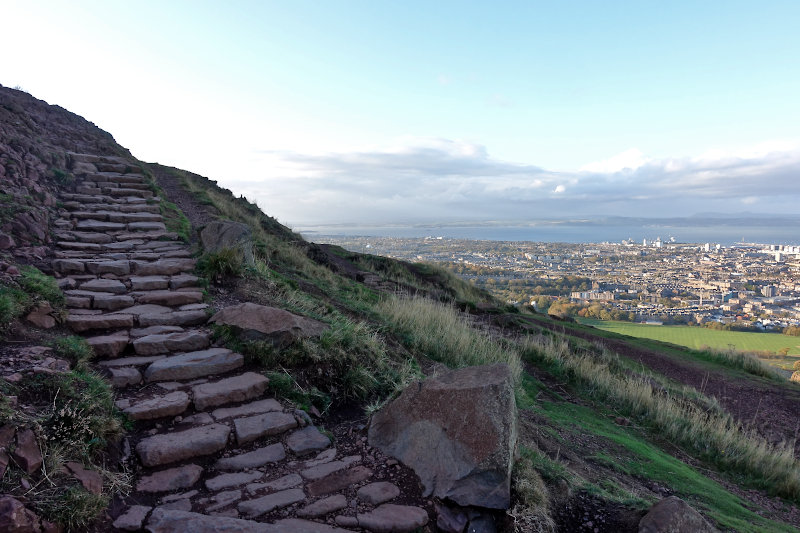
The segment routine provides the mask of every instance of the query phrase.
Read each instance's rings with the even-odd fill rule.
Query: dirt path
[[[772,443],[791,442],[797,438],[800,421],[800,388],[773,384],[761,378],[746,379],[735,377],[723,371],[715,371],[689,360],[682,360],[677,357],[635,346],[628,343],[553,323],[531,316],[530,320],[539,326],[605,345],[609,349],[675,381],[693,387],[710,397],[716,398],[723,407],[727,411],[746,427],[753,428]],[[800,457],[800,443],[795,443],[795,454]]]

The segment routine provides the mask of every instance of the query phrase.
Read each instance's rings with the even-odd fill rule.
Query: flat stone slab
[[[124,310],[124,313],[138,316],[154,314],[168,314],[172,312],[171,308],[154,304],[140,304],[128,308]],[[141,326],[141,319],[140,324]]]
[[[312,481],[323,478],[324,477],[335,472],[345,469],[361,460],[361,456],[357,455],[354,455],[341,460],[328,462],[308,468],[300,472],[303,478]]]
[[[234,423],[237,440],[240,445],[250,442],[262,437],[279,434],[284,432],[297,426],[297,421],[293,415],[281,412],[271,412],[263,414],[249,417],[235,419]]]
[[[212,491],[218,491],[222,489],[233,487],[238,487],[250,483],[263,477],[265,473],[258,471],[245,473],[246,472],[223,474],[212,478],[206,479],[205,484],[208,489]]]
[[[114,261],[88,262],[86,264],[86,270],[91,273],[96,274],[112,274],[120,276],[126,275],[130,273],[130,262],[126,260],[118,260]]]
[[[290,450],[297,455],[303,455],[321,450],[327,448],[330,444],[330,439],[319,431],[315,426],[310,426],[293,432],[287,439],[286,443]]]
[[[118,280],[108,279],[95,279],[83,283],[80,285],[80,289],[86,291],[90,291],[105,292],[115,294],[125,294],[128,290],[125,284]]]
[[[202,302],[203,298],[202,292],[190,291],[181,291],[159,290],[157,291],[149,291],[138,294],[136,299],[140,303],[150,303],[168,306],[178,306]]]
[[[203,472],[203,468],[198,465],[192,464],[182,466],[163,470],[141,478],[136,485],[136,491],[149,493],[166,492],[190,487],[196,483],[200,478]]]
[[[306,487],[310,496],[319,496],[338,491],[347,487],[364,481],[368,479],[373,475],[372,471],[364,466],[357,466],[350,469],[333,473],[326,477],[308,484]]]
[[[141,373],[136,368],[126,367],[122,367],[120,368],[110,368],[109,370],[111,374],[112,385],[117,388],[123,388],[128,386],[137,385],[142,381]]]
[[[211,505],[204,507],[204,511],[210,513],[216,511],[239,501],[242,496],[242,490],[230,490],[221,492],[213,496],[212,499],[215,503]]]
[[[144,328],[136,328],[129,331],[131,338],[138,338],[153,335],[158,335],[181,332],[185,330],[181,327],[177,326],[151,326]]]
[[[185,326],[206,324],[208,316],[204,310],[194,310],[192,311],[178,311],[163,313],[148,313],[139,315],[139,325],[143,327],[147,326],[162,325]]]
[[[86,219],[78,222],[75,229],[86,232],[99,232],[118,231],[126,229],[126,225],[122,223],[115,223],[99,220]]]
[[[429,518],[427,512],[423,509],[418,507],[389,504],[385,504],[368,513],[357,515],[359,526],[368,530],[374,533],[406,533],[411,532],[426,525]]]
[[[177,381],[196,378],[230,371],[240,367],[244,364],[242,355],[223,348],[214,348],[205,350],[168,357],[159,360],[150,365],[145,372],[145,380],[150,381]]]
[[[394,499],[400,495],[400,489],[392,483],[382,481],[368,484],[358,490],[357,495],[358,500],[373,505],[378,505]]]
[[[146,365],[165,358],[165,356],[161,355],[160,356],[140,357],[128,357],[97,362],[99,365],[104,367],[111,368]]]
[[[173,352],[188,352],[201,350],[209,346],[210,342],[208,334],[201,331],[185,331],[181,332],[151,335],[140,337],[133,341],[133,346],[136,353],[140,355],[152,355]]]
[[[66,320],[67,326],[75,332],[82,332],[95,329],[131,328],[134,324],[134,316],[127,314],[104,314],[102,315],[69,315]]]
[[[157,435],[145,438],[137,444],[136,451],[145,467],[151,467],[211,454],[223,449],[227,443],[230,429],[227,425],[219,424],[212,424],[183,431]]]
[[[175,416],[182,413],[188,408],[190,401],[188,394],[181,391],[176,391],[165,395],[138,402],[123,411],[135,420],[146,420],[159,418],[167,416]]]
[[[95,296],[92,301],[92,308],[110,311],[118,311],[133,306],[135,302],[131,296],[125,295],[99,295]]]
[[[248,493],[252,494],[261,490],[266,489],[273,491],[278,491],[296,487],[302,485],[303,482],[302,477],[297,474],[289,474],[264,483],[254,483],[247,486]]]
[[[245,453],[224,458],[219,459],[215,465],[216,470],[230,471],[241,470],[260,467],[269,463],[276,463],[286,458],[284,447],[281,443],[276,443]]]
[[[286,533],[348,533],[349,530],[338,528],[321,523],[307,520],[297,519],[285,519],[274,522],[275,532]]]
[[[159,276],[132,276],[130,279],[132,290],[156,290],[169,288],[169,280],[167,277]]]
[[[199,411],[227,403],[245,401],[260,396],[266,390],[269,380],[264,376],[251,371],[237,376],[223,379],[217,382],[198,385],[192,388],[195,408]]]
[[[302,489],[291,489],[278,492],[256,499],[244,501],[238,504],[238,510],[249,517],[257,517],[267,513],[275,509],[285,507],[305,500],[305,496]]]
[[[97,357],[117,357],[124,351],[128,344],[129,340],[128,334],[120,333],[111,335],[91,337],[86,339]]]
[[[154,262],[134,261],[134,272],[139,276],[166,275],[174,275],[183,272],[192,272],[197,261],[193,259],[163,259]]]
[[[209,516],[197,513],[175,510],[156,508],[152,513],[145,529],[150,533],[222,533],[280,533],[281,531],[278,527],[270,524],[264,524],[252,521],[220,516]]]
[[[172,276],[169,282],[169,288],[174,290],[186,287],[191,287],[197,285],[199,279],[197,276],[186,274]]]
[[[236,407],[215,409],[211,414],[216,420],[220,420],[228,418],[244,416],[282,410],[282,405],[274,399],[259,400],[245,404]]]
[[[147,506],[134,505],[130,507],[112,523],[113,527],[126,531],[137,531],[141,530],[145,518],[152,508]]]
[[[323,516],[342,509],[346,508],[348,503],[346,497],[342,493],[321,499],[297,511],[297,516],[304,518],[313,518]]]

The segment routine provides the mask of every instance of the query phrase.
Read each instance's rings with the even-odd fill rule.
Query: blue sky
[[[0,0],[5,29],[0,35],[0,84],[24,88],[35,96],[80,114],[110,132],[140,159],[178,166],[212,177],[290,225],[501,219],[602,214],[681,215],[711,211],[796,212],[800,201],[800,39],[798,2],[347,2],[146,2],[23,2]]]

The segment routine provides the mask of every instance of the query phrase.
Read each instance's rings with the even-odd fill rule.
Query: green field
[[[771,333],[725,331],[713,330],[700,327],[678,326],[665,326],[641,324],[625,322],[606,321],[580,318],[579,322],[604,330],[628,336],[651,339],[680,345],[699,350],[705,346],[722,350],[732,347],[739,351],[758,352],[776,352],[785,347],[789,347],[789,357],[762,357],[765,361],[783,368],[790,368],[792,364],[800,355],[800,337]]]

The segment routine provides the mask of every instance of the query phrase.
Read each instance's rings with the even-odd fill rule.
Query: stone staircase
[[[167,231],[159,210],[159,201],[137,166],[123,159],[84,154],[69,154],[75,166],[84,172],[72,191],[61,192],[62,217],[55,222],[58,247],[52,265],[67,299],[67,326],[86,337],[98,357],[97,365],[118,390],[117,404],[137,425],[129,441],[129,459],[136,473],[134,492],[125,499],[125,509],[114,521],[116,530],[197,533],[217,531],[260,532],[412,531],[427,524],[428,513],[421,507],[388,503],[400,497],[400,489],[388,480],[398,465],[363,443],[359,449],[337,450],[328,436],[312,424],[307,414],[264,396],[269,381],[262,374],[246,369],[243,355],[211,345],[210,332],[205,326],[210,312],[193,273],[195,263],[189,246]]]

